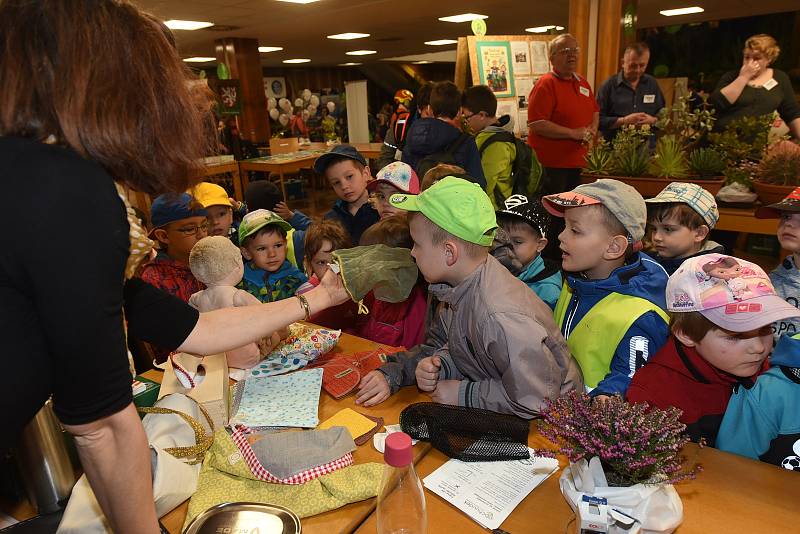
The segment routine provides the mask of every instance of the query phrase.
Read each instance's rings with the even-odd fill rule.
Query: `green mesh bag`
[[[333,262],[337,265],[346,289],[353,301],[359,303],[359,313],[369,313],[362,301],[364,297],[369,291],[373,291],[377,300],[392,303],[402,302],[408,298],[418,278],[418,269],[408,249],[402,248],[392,248],[381,244],[338,250],[332,253]]]

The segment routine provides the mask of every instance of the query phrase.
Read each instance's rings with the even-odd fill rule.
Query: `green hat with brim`
[[[248,213],[244,217],[238,229],[239,243],[243,244],[246,238],[253,235],[265,226],[272,225],[278,226],[287,232],[291,230],[292,226],[274,212],[264,209],[259,209]]]
[[[392,195],[389,200],[392,206],[402,210],[420,212],[442,229],[468,242],[487,247],[492,245],[497,227],[495,212],[489,198],[479,185],[453,176],[446,176],[418,195],[398,194]]]

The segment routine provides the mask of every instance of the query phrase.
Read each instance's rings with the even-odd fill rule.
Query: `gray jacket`
[[[429,329],[424,342],[408,351],[389,356],[389,361],[381,367],[394,393],[400,386],[415,385],[415,369],[421,359],[436,355],[441,358],[440,380],[455,379],[461,380],[458,405],[481,408],[531,419],[538,414],[545,398],[553,399],[571,390],[583,391],[583,380],[577,363],[568,350],[566,343],[554,321],[552,311],[540,298],[490,255],[484,264],[456,287],[443,284],[430,285],[429,291],[442,302],[438,316]]]

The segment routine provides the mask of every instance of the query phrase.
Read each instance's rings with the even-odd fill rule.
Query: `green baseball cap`
[[[239,242],[243,243],[246,238],[254,234],[262,228],[268,225],[275,225],[283,229],[287,232],[292,229],[291,225],[275,213],[265,209],[257,209],[245,215],[238,229]]]
[[[487,247],[492,245],[497,227],[495,212],[489,198],[479,185],[453,176],[446,176],[418,195],[398,194],[392,195],[389,200],[392,206],[403,210],[420,212],[442,229],[466,241]]]

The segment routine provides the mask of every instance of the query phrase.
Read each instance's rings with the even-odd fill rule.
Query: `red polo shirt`
[[[575,75],[572,79],[562,79],[550,72],[541,77],[534,86],[529,97],[528,123],[540,120],[546,120],[567,128],[590,127],[594,113],[600,110],[590,86],[586,80]],[[585,166],[586,145],[573,140],[548,138],[538,135],[529,126],[528,143],[534,150],[540,162],[544,167],[565,168],[581,168]]]

